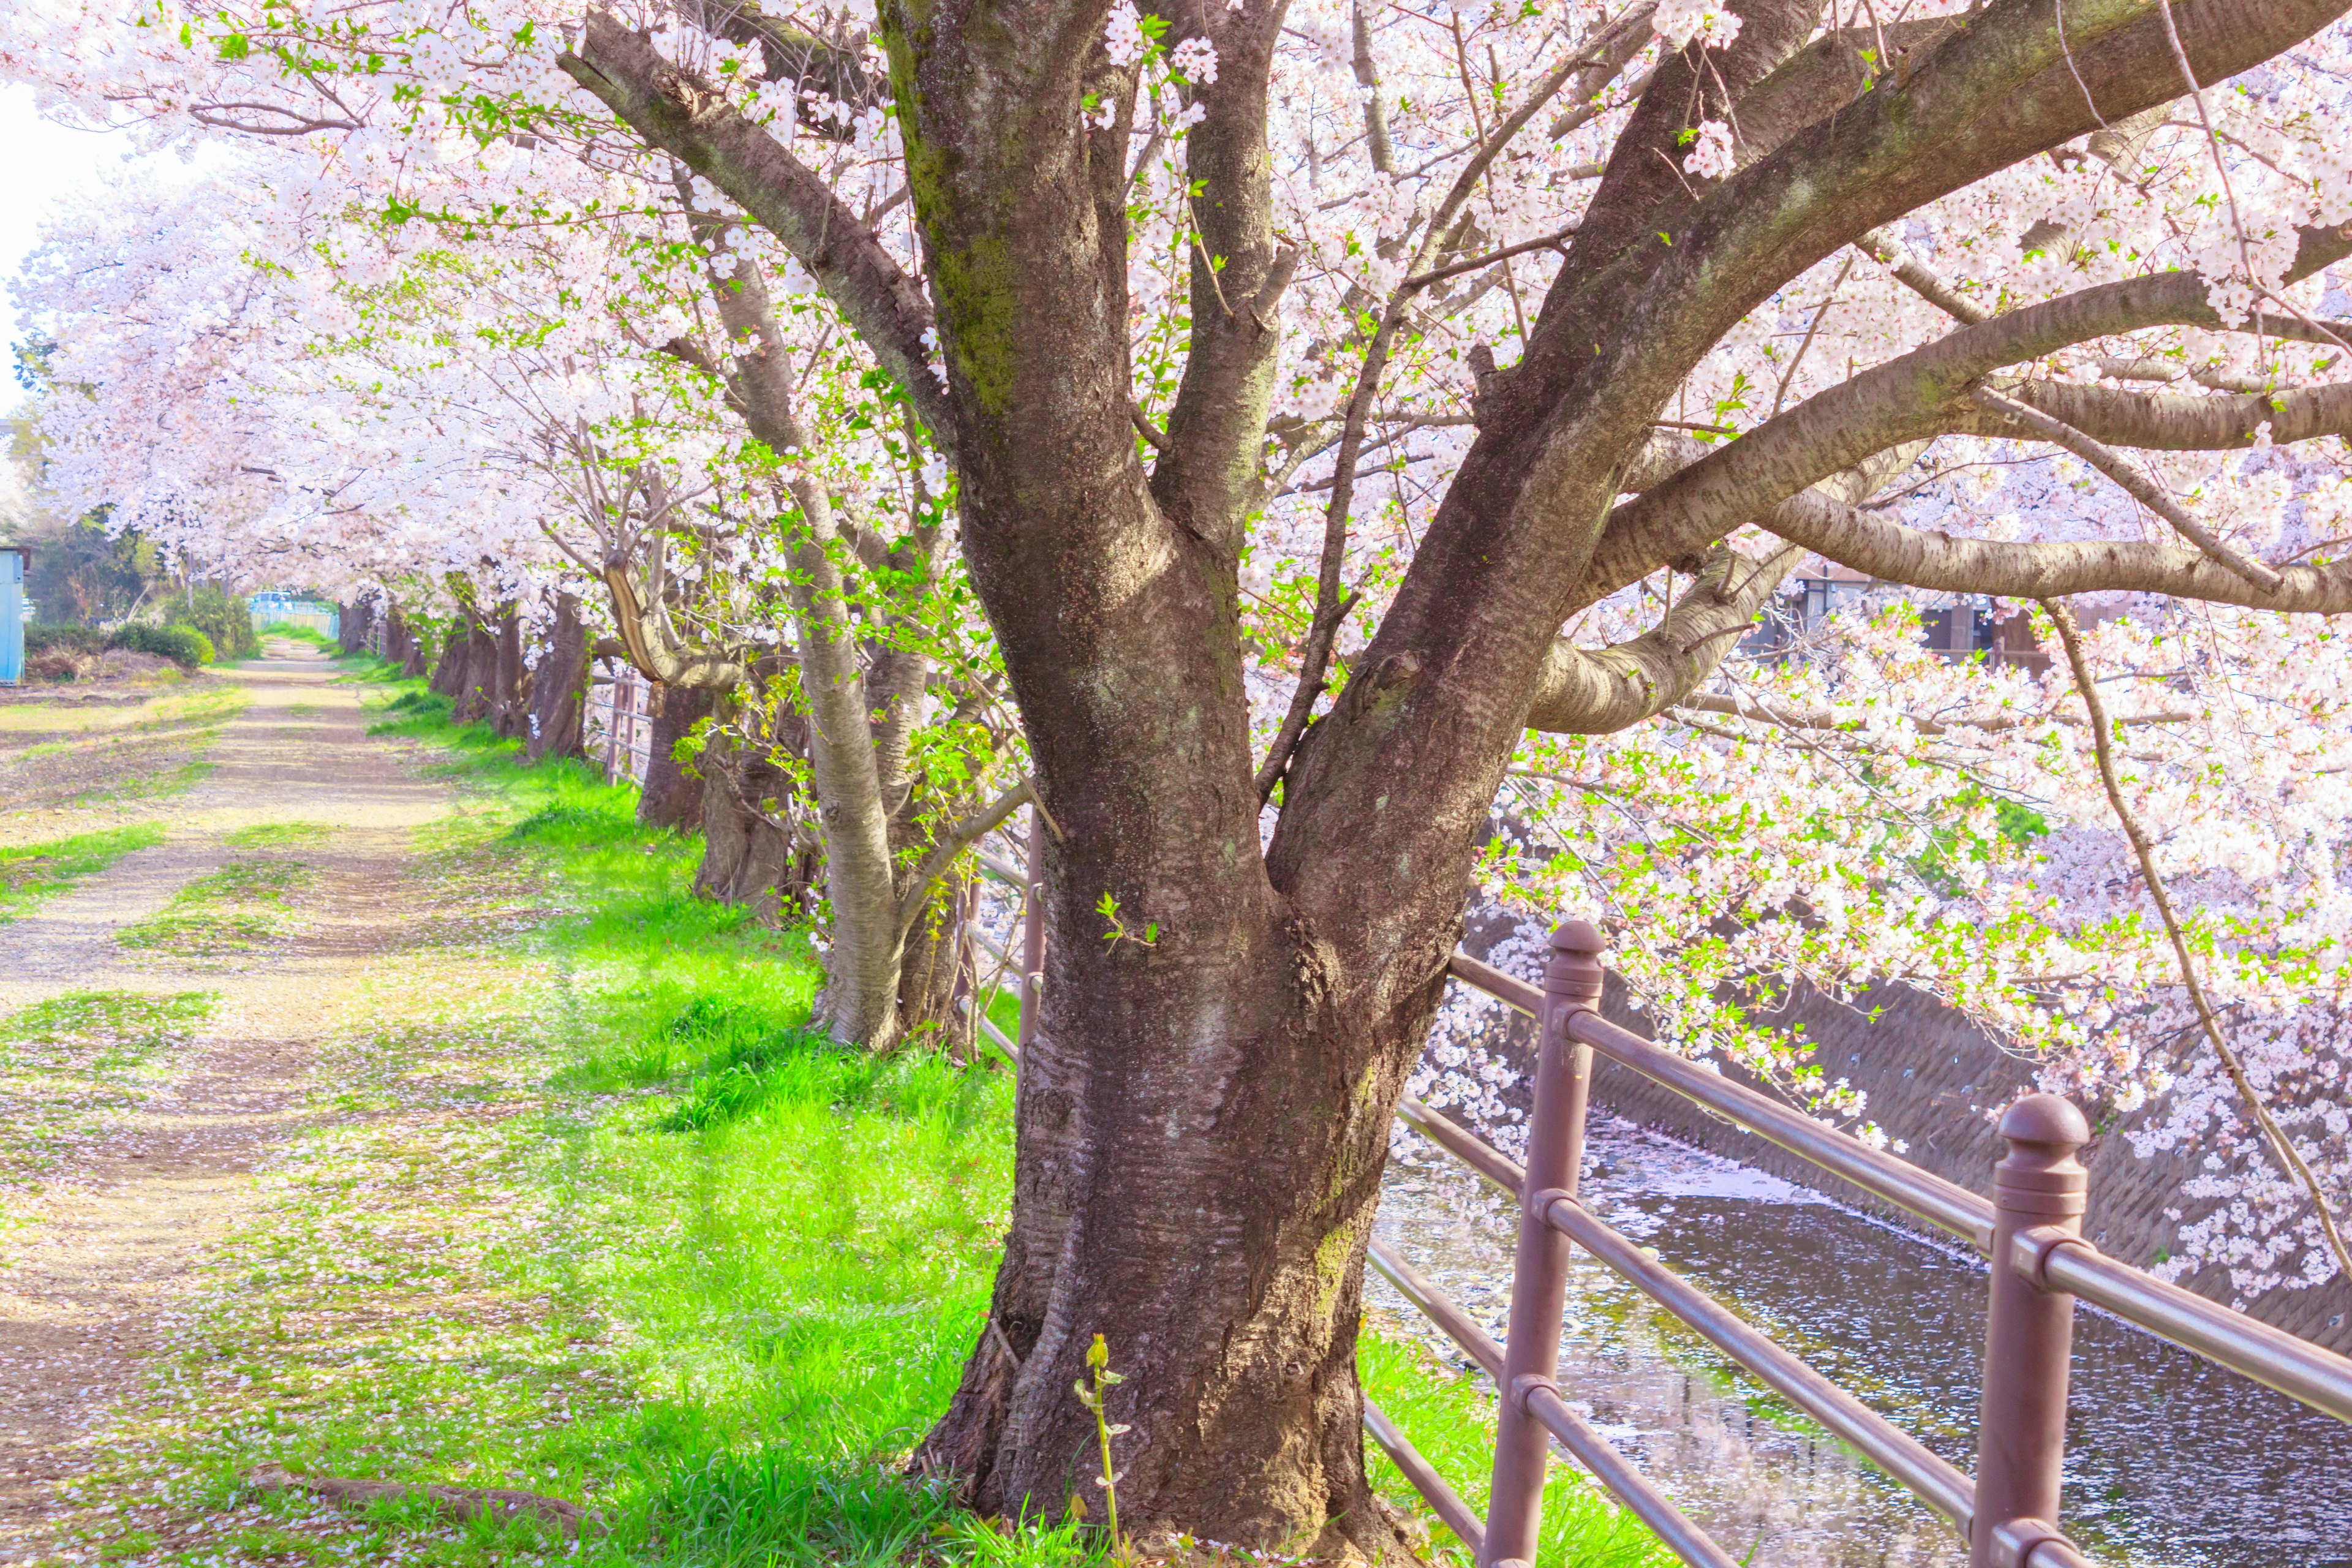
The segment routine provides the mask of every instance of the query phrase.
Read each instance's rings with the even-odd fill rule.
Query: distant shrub
[[[206,636],[219,658],[235,660],[257,657],[261,647],[253,626],[248,601],[215,584],[201,584],[191,593],[179,595],[167,606],[172,625],[190,626]]]
[[[24,646],[27,657],[58,651],[78,655],[95,656],[107,647],[106,634],[98,628],[71,623],[50,624],[34,623],[25,626]]]
[[[212,661],[215,653],[210,639],[198,630],[184,626],[163,627],[133,621],[117,628],[107,639],[108,647],[164,658],[189,671]]]

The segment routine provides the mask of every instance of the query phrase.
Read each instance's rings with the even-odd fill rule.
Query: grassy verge
[[[158,824],[142,824],[0,850],[0,925],[26,915],[44,900],[104,870],[132,851],[162,843],[163,832]]]
[[[79,1492],[89,1534],[114,1559],[180,1565],[393,1563],[486,1568],[502,1559],[655,1563],[709,1568],[1093,1563],[1103,1544],[1075,1523],[992,1524],[958,1509],[945,1489],[903,1476],[905,1455],[946,1404],[982,1324],[1011,1200],[1013,1081],[1006,1071],[912,1052],[880,1060],[837,1048],[804,1027],[819,972],[804,934],[766,929],[690,895],[698,842],[636,827],[634,792],[569,763],[521,768],[513,744],[446,723],[446,705],[413,681],[390,684],[373,734],[426,741],[432,769],[463,787],[462,809],[421,832],[402,941],[371,961],[319,1063],[310,1116],[263,1168],[257,1210],[213,1250],[208,1286],[176,1322],[167,1391]],[[263,1463],[307,1475],[524,1489],[591,1505],[604,1529],[573,1546],[528,1523],[457,1525],[397,1502],[353,1515],[241,1480]],[[1368,1387],[1466,1494],[1480,1496],[1492,1405],[1475,1386],[1373,1331],[1363,1353]],[[1562,1469],[1543,1564],[1604,1568],[1657,1559],[1632,1527]],[[1382,1462],[1376,1479],[1402,1506],[1416,1500]]]

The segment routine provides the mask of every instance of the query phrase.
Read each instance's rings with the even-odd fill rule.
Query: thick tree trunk
[[[651,751],[637,815],[641,826],[681,832],[693,832],[703,826],[702,786],[673,755],[677,745],[699,721],[713,712],[718,694],[707,689],[658,684],[652,688],[653,723]]]
[[[1042,1024],[1022,1066],[1015,1214],[991,1311],[950,1412],[927,1441],[923,1458],[969,1479],[982,1512],[1058,1511],[1071,1493],[1092,1498],[1097,1464],[1091,1416],[1068,1395],[1094,1333],[1105,1335],[1118,1384],[1110,1417],[1134,1429],[1115,1443],[1124,1521],[1319,1554],[1382,1553],[1391,1531],[1365,1482],[1354,1358],[1362,1267],[1394,1101],[1436,1005],[1451,923],[1426,931],[1411,960],[1396,963],[1356,942],[1334,942],[1237,878],[1170,865],[1139,881],[1130,854],[1090,847],[1065,816],[1071,841],[1049,847],[1049,941]],[[1093,889],[1124,887],[1121,919],[1139,933],[1145,917],[1159,921],[1156,946],[1106,942]]]
[[[524,697],[527,672],[524,667],[520,619],[514,606],[510,604],[502,606],[494,626],[493,678],[488,717],[495,735],[501,739],[528,739],[529,715]]]
[[[583,757],[585,700],[590,672],[589,650],[578,597],[560,593],[547,643],[533,671],[526,759],[534,764],[547,757]]]
[[[814,846],[791,829],[784,803],[792,789],[789,776],[769,751],[735,736],[715,735],[702,752],[704,855],[694,887],[699,896],[751,909],[764,919],[802,919],[814,910],[823,862]],[[804,748],[806,722],[788,711],[783,746],[797,752]]]
[[[465,685],[458,697],[453,716],[460,723],[488,721],[494,713],[498,676],[498,639],[489,623],[468,610],[464,624],[467,645]]]
[[[354,604],[339,607],[339,624],[338,642],[341,653],[346,656],[361,652],[367,645],[375,612],[375,602],[371,598],[363,598]]]
[[[429,687],[432,692],[450,699],[454,705],[462,699],[467,686],[467,667],[471,644],[466,622],[462,619],[453,624],[446,635]]]

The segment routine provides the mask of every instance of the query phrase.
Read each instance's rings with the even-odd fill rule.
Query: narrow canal
[[[1986,1280],[1981,1262],[1736,1164],[1596,1116],[1582,1182],[1599,1215],[1963,1468],[1972,1471]],[[2064,1509],[2069,1531],[2098,1561],[2137,1568],[2352,1568],[2352,1428],[2087,1310],[2078,1320]],[[1611,1441],[1656,1479],[1733,1554],[1765,1568],[1963,1568],[1967,1551],[1942,1519],[1581,1252],[1572,1264],[1559,1384]],[[1404,1157],[1391,1161],[1378,1225],[1380,1235],[1501,1337],[1516,1229],[1515,1205],[1433,1147],[1408,1135]],[[1367,1275],[1370,1302],[1428,1333],[1449,1364],[1468,1365],[1375,1275]]]

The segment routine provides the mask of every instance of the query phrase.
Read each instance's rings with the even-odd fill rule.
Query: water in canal
[[[1596,1213],[1961,1468],[1972,1471],[1986,1280],[1981,1262],[1719,1158],[1595,1117],[1583,1187]],[[2352,1428],[2087,1310],[2078,1314],[2063,1522],[2079,1543],[2101,1563],[2174,1568],[2352,1568]],[[1645,1469],[1733,1554],[1766,1568],[1963,1568],[1967,1551],[1943,1520],[1580,1251],[1571,1268],[1559,1384],[1611,1441]],[[1512,1203],[1428,1145],[1408,1136],[1386,1179],[1378,1232],[1501,1338],[1517,1219]],[[1434,1335],[1381,1279],[1367,1274],[1370,1302]]]

